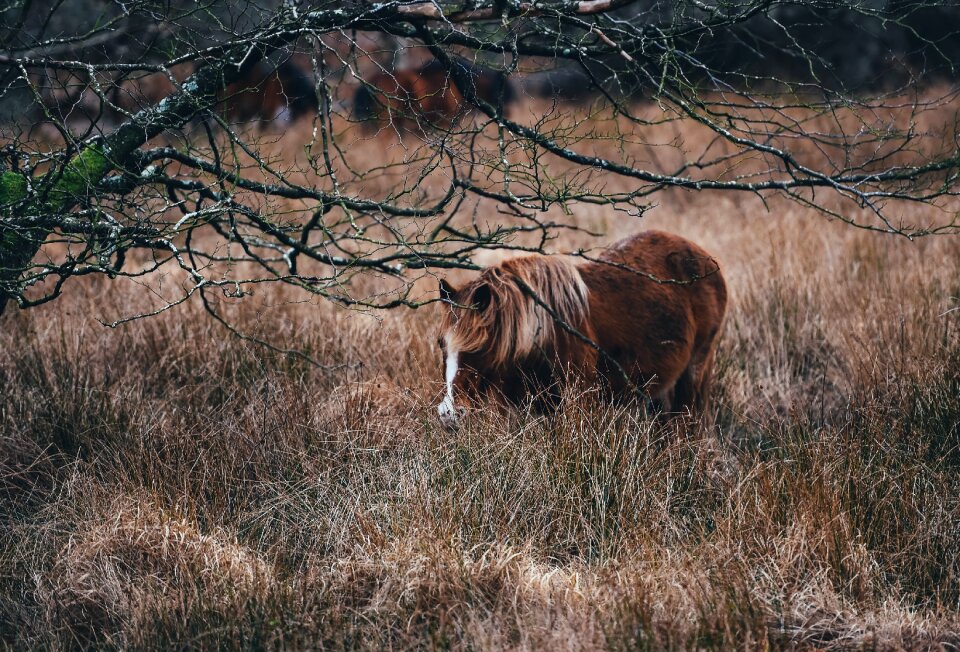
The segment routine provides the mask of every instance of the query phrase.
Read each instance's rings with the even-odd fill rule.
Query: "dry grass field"
[[[953,649],[960,644],[960,241],[955,235],[911,240],[852,229],[793,203],[775,200],[767,207],[750,195],[668,192],[642,220],[602,207],[577,207],[578,224],[605,231],[601,244],[645,228],[662,228],[689,237],[717,256],[733,295],[718,358],[714,427],[656,423],[637,409],[596,404],[588,390],[570,391],[558,415],[492,409],[473,414],[455,434],[440,428],[434,407],[443,389],[435,331],[438,306],[377,313],[354,311],[266,286],[228,312],[236,325],[322,360],[323,369],[231,336],[194,303],[112,330],[98,323],[147,307],[149,292],[138,283],[81,278],[53,304],[2,317],[0,335],[0,646],[15,648],[444,648],[467,649]],[[584,235],[566,232],[550,246],[559,252],[586,243]],[[904,220],[925,223],[929,207],[912,205]],[[358,145],[357,156],[384,150],[376,139]]]

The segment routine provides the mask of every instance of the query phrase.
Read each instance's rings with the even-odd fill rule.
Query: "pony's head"
[[[532,366],[550,363],[555,354],[560,330],[557,320],[575,329],[581,329],[589,313],[588,291],[575,265],[567,259],[537,255],[509,260],[483,271],[477,279],[459,289],[440,280],[440,296],[444,304],[439,341],[445,364],[446,396],[437,407],[441,420],[446,427],[455,426],[459,415],[457,404],[469,403],[483,394],[493,392],[510,399],[519,398],[525,374]]]

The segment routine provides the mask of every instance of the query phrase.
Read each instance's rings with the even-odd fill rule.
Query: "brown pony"
[[[353,118],[359,121],[369,121],[370,126],[389,124],[410,129],[439,128],[449,127],[459,118],[471,112],[474,106],[465,100],[462,90],[441,62],[433,60],[419,68],[380,73],[357,89],[353,103]],[[486,68],[455,56],[451,63],[472,86],[468,93],[495,107],[506,108],[515,98],[513,87],[504,73]]]
[[[303,116],[315,115],[319,106],[313,82],[308,74],[291,60],[287,59],[275,66],[270,61],[263,61],[256,65],[241,79],[227,86],[218,97],[220,114],[230,123],[259,123],[261,127],[276,122],[284,125],[295,122]]]
[[[555,404],[561,385],[575,379],[590,383],[600,380],[610,398],[628,397],[641,389],[656,408],[665,413],[701,412],[706,408],[717,337],[723,321],[727,297],[725,282],[716,262],[700,247],[674,234],[649,230],[619,242],[595,260],[579,265],[566,258],[537,255],[509,260],[483,271],[479,278],[458,290],[441,280],[440,295],[446,305],[441,324],[441,346],[445,359],[446,396],[437,409],[445,426],[454,426],[459,417],[454,401],[470,402],[491,393],[516,404],[531,395]]]
[[[120,80],[111,88],[110,99],[118,121],[125,119],[125,114],[133,114],[146,108],[155,106],[178,89],[176,85],[183,82],[195,71],[195,65],[191,62],[176,65],[164,72],[157,72],[134,76]]]

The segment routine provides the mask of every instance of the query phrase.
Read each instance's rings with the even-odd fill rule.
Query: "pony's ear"
[[[439,292],[441,300],[447,302],[453,302],[453,297],[458,290],[450,284],[444,279],[439,279]]]
[[[487,283],[483,283],[475,289],[471,298],[471,303],[473,308],[481,312],[485,310],[489,307],[491,300],[491,291],[490,287]]]

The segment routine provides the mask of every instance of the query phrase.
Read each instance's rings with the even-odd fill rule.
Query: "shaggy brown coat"
[[[573,376],[590,383],[600,379],[611,398],[628,396],[640,388],[665,412],[700,412],[706,408],[716,345],[727,303],[726,284],[715,260],[700,247],[674,234],[649,230],[619,242],[596,259],[579,265],[565,258],[536,256],[508,260],[483,272],[480,277],[459,290],[441,280],[441,296],[447,303],[441,324],[442,346],[457,349],[459,365],[453,384],[454,399],[473,401],[491,392],[515,403],[534,393],[548,400],[557,396],[557,388]]]

